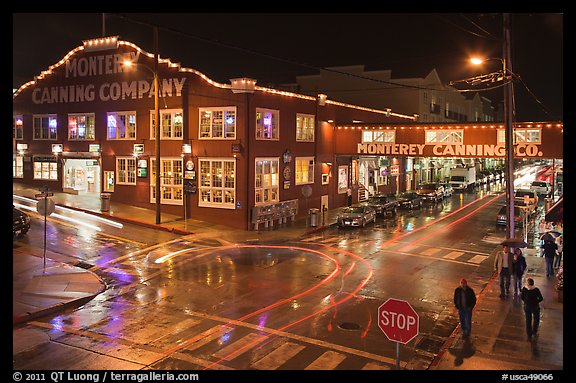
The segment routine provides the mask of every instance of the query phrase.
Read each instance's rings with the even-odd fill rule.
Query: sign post
[[[44,270],[46,265],[46,233],[47,215],[52,214],[55,210],[55,203],[47,198],[55,194],[47,191],[49,190],[45,185],[38,190],[42,192],[34,197],[39,200],[37,204],[37,212],[44,215],[44,239],[43,260]]]
[[[378,325],[390,341],[396,342],[396,369],[400,369],[400,343],[406,344],[418,335],[419,331],[419,316],[407,301],[390,298],[378,308]]]

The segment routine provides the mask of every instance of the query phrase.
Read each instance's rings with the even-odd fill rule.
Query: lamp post
[[[503,58],[491,58],[487,59],[471,58],[470,60],[473,64],[478,65],[486,61],[493,60],[499,60],[502,64],[502,80],[504,83],[504,115],[505,137],[505,149],[506,155],[505,160],[506,204],[507,208],[506,221],[506,234],[507,238],[511,238],[515,236],[514,218],[514,161],[513,138],[513,128],[512,124],[513,119],[512,98],[512,81],[507,79],[508,73],[512,73],[510,68],[509,49],[509,35],[505,33],[503,54]]]
[[[161,170],[160,161],[160,124],[159,101],[159,87],[158,64],[158,56],[156,52],[155,57],[154,69],[149,68],[147,65],[139,63],[134,63],[130,61],[125,61],[123,66],[130,67],[136,65],[140,65],[150,71],[153,75],[155,122],[155,197],[156,217],[155,224],[161,224],[161,204],[160,187],[161,183],[160,168]]]

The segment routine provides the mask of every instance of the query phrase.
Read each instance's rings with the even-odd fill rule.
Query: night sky
[[[115,14],[111,13],[106,16],[106,35],[117,35],[153,53],[152,25],[159,26],[159,48],[160,56],[202,72],[215,81],[228,84],[230,78],[247,77],[256,79],[259,85],[270,86],[295,82],[297,75],[317,74],[320,68],[344,65],[365,65],[366,70],[392,69],[393,78],[424,77],[435,67],[444,83],[498,70],[502,66],[497,60],[484,69],[472,68],[466,61],[471,54],[482,53],[489,57],[501,57],[502,15],[495,13],[244,13]],[[512,71],[523,80],[514,84],[516,121],[547,121],[563,119],[563,13],[513,13],[511,29]],[[103,32],[102,13],[88,13],[38,14],[13,14],[13,84],[16,88],[58,61],[69,51],[82,44],[82,40],[101,37]],[[502,100],[502,88],[481,94],[496,101]]]

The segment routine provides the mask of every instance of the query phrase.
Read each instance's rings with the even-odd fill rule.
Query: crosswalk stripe
[[[304,370],[332,370],[346,358],[346,356],[342,354],[332,351],[327,351],[318,358],[308,366]]]
[[[397,250],[399,251],[402,252],[412,252],[413,250],[418,248],[420,246],[414,245],[410,245],[403,247]]]
[[[443,258],[454,259],[458,258],[459,257],[465,253],[463,252],[457,251],[453,251],[443,256]]]
[[[475,256],[468,260],[468,262],[474,263],[478,264],[485,260],[485,259],[489,257],[481,255],[480,255],[475,255]]]
[[[389,370],[392,368],[373,362],[369,362],[361,369],[364,370]]]
[[[302,350],[305,346],[290,342],[283,343],[283,344],[273,351],[250,366],[260,370],[275,370],[283,364]]]
[[[419,254],[429,255],[433,255],[441,251],[443,249],[437,248],[430,248],[428,249],[423,251]]]
[[[257,345],[263,339],[267,337],[266,335],[262,335],[254,333],[250,333],[237,341],[233,343],[228,346],[221,349],[212,355],[217,358],[223,359],[229,361],[237,357],[247,351],[251,348]]]
[[[191,344],[186,345],[184,349],[189,350],[193,350],[198,348],[204,345],[221,336],[225,333],[232,330],[232,328],[225,326],[219,326],[215,331],[214,328],[205,331],[197,336],[193,338],[188,342]]]

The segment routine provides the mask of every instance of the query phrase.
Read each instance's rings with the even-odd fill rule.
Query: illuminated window
[[[46,158],[34,157],[34,179],[43,180],[58,180],[57,171],[57,165],[56,158],[50,159]]]
[[[314,183],[314,157],[297,157],[295,161],[295,181],[296,185],[298,185]]]
[[[24,177],[23,172],[23,156],[19,155],[15,155],[13,159],[13,178],[22,178]]]
[[[160,116],[161,124],[160,128],[161,132],[161,139],[182,139],[183,135],[183,114],[181,109],[174,109],[172,110],[160,110]],[[155,131],[156,133],[155,122],[155,111],[150,111],[151,121],[151,130],[150,135],[151,139],[156,139]]]
[[[315,119],[314,115],[297,114],[296,121],[296,141],[313,142],[315,138],[314,134],[315,128]]]
[[[107,113],[107,138],[111,140],[134,140],[136,137],[136,113],[134,110],[129,112],[111,112]]]
[[[428,144],[446,144],[463,143],[463,130],[426,130],[425,141]]]
[[[88,114],[68,114],[68,140],[95,140],[95,126],[94,113]]]
[[[394,143],[396,134],[395,130],[378,130],[374,131],[362,131],[362,142],[365,143],[377,142],[378,143]]]
[[[279,140],[279,111],[275,110],[260,109],[258,107],[256,110],[256,139],[263,140]]]
[[[33,115],[33,132],[34,140],[57,140],[57,119],[55,114],[51,114],[49,115]]]
[[[183,205],[183,161],[181,157],[177,157],[173,158],[160,158],[160,195],[162,204]],[[155,158],[151,158],[151,167],[150,186],[151,190],[150,194],[152,203],[156,203],[156,163]]]
[[[236,163],[234,159],[215,159],[199,158],[199,201],[198,206],[203,207],[207,207],[231,209],[235,209],[235,165]]]
[[[23,138],[23,117],[20,115],[15,115],[17,116],[13,116],[13,138],[17,140],[22,140]]]
[[[133,157],[116,157],[116,167],[117,179],[116,183],[120,185],[136,185],[136,159]]]
[[[270,203],[279,201],[279,158],[255,158],[255,204],[258,205]]]
[[[514,129],[514,144],[521,143],[534,143],[541,144],[541,129]]]
[[[227,107],[225,108],[199,108],[199,139],[236,139],[236,107]]]

